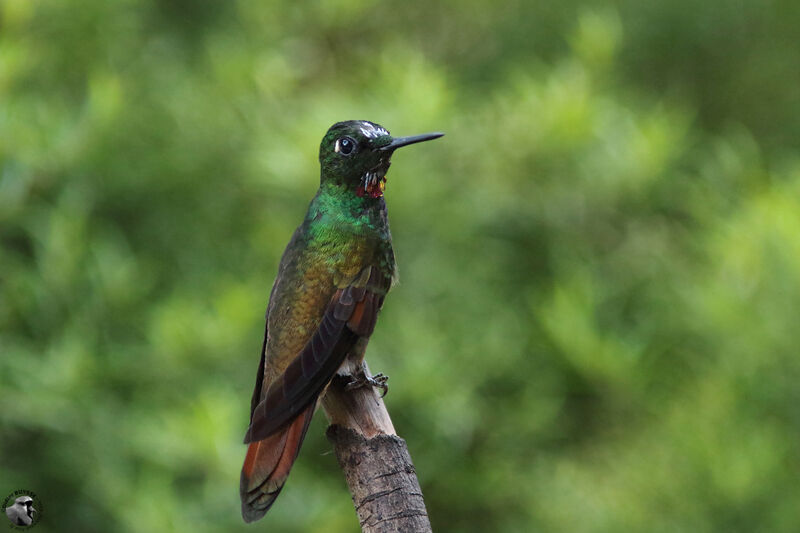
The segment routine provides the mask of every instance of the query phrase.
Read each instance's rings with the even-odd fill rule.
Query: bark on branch
[[[344,390],[347,379],[336,376],[330,385],[322,403],[330,422],[326,437],[333,443],[338,461],[345,475],[363,533],[406,532],[430,532],[431,528],[418,479],[404,440],[397,436],[383,401],[371,386],[349,391]]]

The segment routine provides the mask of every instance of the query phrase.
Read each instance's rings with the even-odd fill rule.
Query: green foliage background
[[[325,418],[318,414],[285,491],[263,522],[247,527],[239,517],[238,478],[266,302],[281,252],[318,184],[317,143],[331,122],[369,118],[402,135],[442,129],[446,138],[397,153],[386,190],[402,281],[389,297],[367,355],[373,369],[392,376],[387,405],[414,458],[436,532],[799,531],[800,527],[800,360],[797,353],[800,300],[800,49],[797,45],[800,3],[792,0],[611,2],[337,1],[85,0],[78,3],[37,0],[3,0],[0,14],[0,492],[35,490],[45,506],[40,531],[356,531],[358,527],[347,490],[324,435]]]

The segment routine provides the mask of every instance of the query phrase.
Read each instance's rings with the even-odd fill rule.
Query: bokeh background
[[[391,375],[388,408],[414,459],[436,532],[677,532],[800,531],[800,150],[800,3],[793,1],[682,0],[594,2],[370,1],[85,0],[79,3],[38,0],[2,0],[0,15],[0,492],[33,489],[46,506],[39,531],[206,532],[226,531],[357,532],[355,513],[318,413],[291,477],[272,511],[258,524],[245,527],[239,515],[238,478],[266,303],[281,252],[318,185],[317,145],[331,122],[354,118],[374,120],[400,135],[442,130],[446,138],[397,152],[386,191],[402,282],[388,298],[367,356],[373,370]]]

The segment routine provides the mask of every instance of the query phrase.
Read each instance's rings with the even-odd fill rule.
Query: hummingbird
[[[282,256],[267,308],[265,331],[251,404],[250,423],[243,441],[248,447],[240,478],[240,494],[244,522],[251,522],[262,518],[277,498],[298,454],[318,402],[337,373],[348,379],[348,388],[374,386],[386,391],[386,375],[369,376],[363,361],[367,343],[375,327],[378,313],[397,275],[384,195],[387,172],[395,149],[441,137],[444,133],[431,133],[407,137],[392,137],[386,129],[370,121],[352,120],[333,124],[323,138],[318,152],[321,169],[320,185],[303,221],[294,233]]]

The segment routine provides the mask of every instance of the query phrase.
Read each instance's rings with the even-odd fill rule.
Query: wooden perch
[[[345,475],[363,533],[402,532],[432,532],[420,487],[405,441],[398,437],[383,401],[371,386],[348,391],[344,387],[349,379],[336,376],[321,402],[330,422],[326,437],[333,443],[338,461]]]

